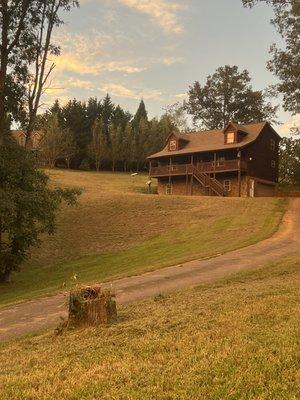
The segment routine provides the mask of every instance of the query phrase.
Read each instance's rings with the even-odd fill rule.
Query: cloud
[[[60,72],[65,71],[81,74],[98,75],[104,72],[121,72],[127,74],[134,74],[146,70],[146,66],[140,66],[136,64],[136,60],[122,60],[107,59],[107,51],[105,51],[105,47],[111,47],[114,41],[114,38],[106,34],[101,34],[92,30],[84,34],[72,33],[65,30],[56,35],[55,39],[62,49],[62,54],[56,57],[52,57],[52,61],[54,61],[56,65],[56,69]]]
[[[172,3],[166,0],[117,0],[122,4],[137,11],[145,14],[150,16],[151,20],[157,24],[164,30],[169,33],[179,34],[183,32],[183,27],[180,22],[178,16],[178,11],[182,10],[183,6],[180,4],[173,2]]]
[[[175,98],[181,100],[183,100],[187,98],[187,93],[182,93],[174,95]]]
[[[300,114],[295,114],[297,115],[292,116],[292,118],[279,127],[278,131],[279,130],[281,134],[286,135],[290,134],[291,133],[291,129],[296,127],[300,127]]]
[[[109,83],[101,86],[100,90],[105,93],[108,93],[113,96],[126,98],[133,99],[137,100],[143,98],[149,100],[149,99],[156,100],[162,100],[162,94],[161,92],[157,90],[147,89],[143,90],[139,89],[132,89],[128,88],[121,84]]]

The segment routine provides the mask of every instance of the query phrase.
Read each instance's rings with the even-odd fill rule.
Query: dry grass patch
[[[116,399],[125,400],[153,399],[168,400],[188,400],[192,399],[223,400],[295,400],[300,398],[299,363],[300,343],[299,339],[300,285],[300,253],[275,265],[271,265],[255,272],[244,273],[215,284],[203,285],[198,288],[143,302],[121,309],[119,322],[108,329],[92,329],[75,331],[56,338],[52,333],[3,344],[0,348],[1,375],[0,396],[2,400],[30,399],[35,400],[80,400]]]
[[[286,200],[272,198],[250,199],[203,197],[183,197],[148,195],[142,193],[146,187],[147,175],[139,175],[132,178],[130,174],[81,172],[53,170],[49,172],[53,185],[82,187],[84,191],[77,206],[73,208],[65,208],[59,213],[58,229],[54,236],[44,238],[40,248],[33,249],[31,257],[20,273],[14,275],[13,284],[0,287],[0,303],[4,304],[27,299],[59,291],[64,282],[69,282],[71,276],[75,273],[79,276],[81,283],[91,283],[139,273],[198,258],[208,257],[251,244],[270,236],[277,228],[286,206]]]

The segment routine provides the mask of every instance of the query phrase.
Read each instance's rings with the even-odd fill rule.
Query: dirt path
[[[213,281],[239,271],[254,269],[292,253],[300,250],[300,198],[291,200],[288,210],[285,215],[278,231],[270,238],[251,246],[230,252],[208,260],[197,260],[132,277],[117,280],[112,283],[116,293],[118,304],[124,304],[159,294],[168,292],[182,288],[191,287],[201,283]],[[0,311],[0,340],[5,340],[36,332],[56,326],[61,316],[66,316],[66,297],[62,293],[51,297],[35,300],[6,308]]]

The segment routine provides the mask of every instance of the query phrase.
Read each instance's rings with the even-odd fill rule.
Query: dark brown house
[[[171,133],[167,139],[165,148],[161,151],[148,157],[150,164],[150,177],[158,179],[158,194],[190,195],[233,196],[253,197],[262,196],[275,196],[278,182],[278,154],[280,137],[268,122],[262,122],[243,125],[231,123],[224,129],[185,134]]]

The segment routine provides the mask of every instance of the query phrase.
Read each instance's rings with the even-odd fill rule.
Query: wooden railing
[[[197,163],[196,167],[198,171],[208,173],[220,172],[233,171],[238,171],[239,167],[239,159],[234,160],[216,161],[216,164],[214,161],[210,162],[205,162]],[[171,165],[159,166],[155,167],[151,165],[150,171],[150,175],[153,176],[181,175],[192,174],[194,166],[191,164],[169,164]],[[240,167],[241,171],[245,171],[247,168],[247,162],[240,160]]]

